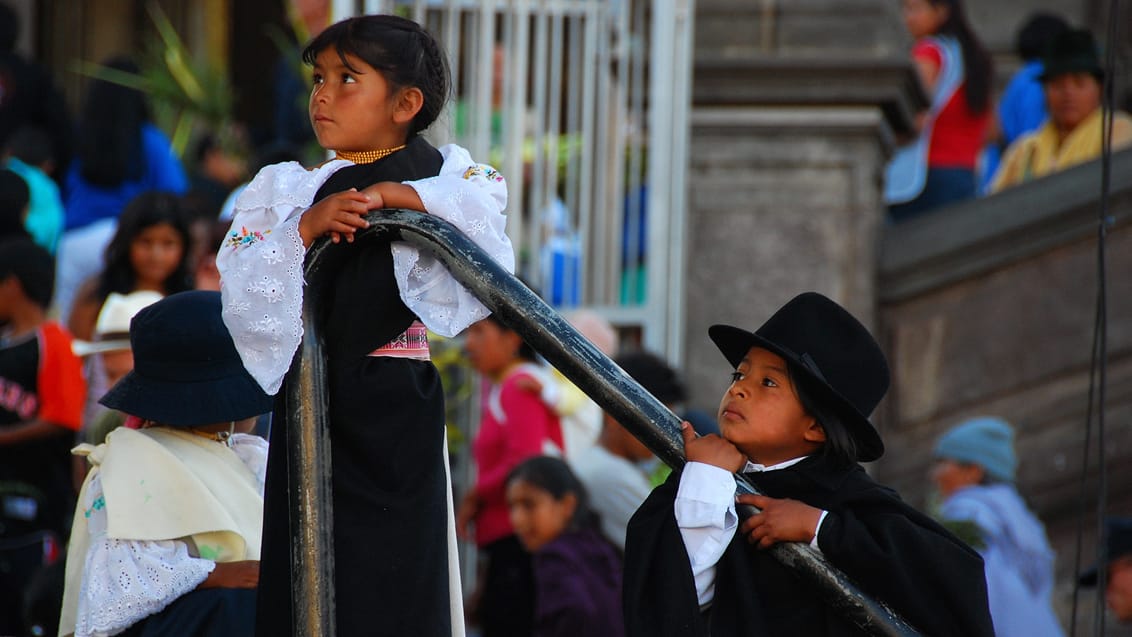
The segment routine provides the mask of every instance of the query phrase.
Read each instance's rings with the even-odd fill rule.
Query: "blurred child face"
[[[1106,603],[1120,622],[1132,622],[1132,556],[1124,556],[1111,562],[1108,568],[1106,595]]]
[[[602,433],[603,439],[609,438],[615,448],[617,453],[630,460],[636,462],[647,460],[653,458],[654,454],[646,445],[633,435],[622,425],[605,413],[604,418],[604,426],[608,431]]]
[[[775,464],[810,454],[817,450],[825,440],[825,433],[815,419],[804,411],[788,372],[786,362],[779,356],[765,349],[752,347],[736,369],[731,385],[723,396],[718,414],[718,419],[722,436],[755,462],[766,465]]]
[[[104,352],[101,354],[103,367],[109,386],[112,386],[133,369],[134,365],[133,355],[130,349]]]
[[[933,4],[930,0],[902,0],[902,14],[906,28],[913,38],[920,38],[932,35],[946,22],[949,10],[946,6]]]
[[[577,504],[576,495],[567,492],[560,500],[556,500],[551,493],[522,479],[513,481],[508,485],[506,495],[510,513],[510,519],[515,533],[519,540],[529,552],[535,552],[562,534],[569,524],[574,514]]]
[[[130,262],[137,276],[137,284],[140,289],[150,289],[163,292],[165,282],[176,270],[184,255],[185,247],[181,236],[171,224],[162,223],[145,228],[130,243]]]
[[[1067,132],[1074,129],[1101,105],[1101,84],[1092,74],[1084,72],[1062,74],[1049,79],[1043,85],[1050,117],[1057,128]]]
[[[521,340],[515,332],[507,330],[490,320],[485,319],[472,324],[466,332],[464,348],[471,366],[481,373],[493,377],[497,377],[516,361]]]
[[[939,459],[934,464],[930,474],[932,480],[943,497],[947,498],[960,489],[979,484],[982,480],[985,473],[983,469],[977,465],[957,462],[950,459]]]
[[[367,151],[397,147],[405,142],[407,129],[399,125],[394,117],[397,95],[391,88],[382,73],[355,56],[345,55],[346,59],[356,71],[345,65],[335,49],[330,47],[317,54],[313,69],[313,85],[309,105],[309,112],[312,126],[320,145],[325,148],[338,151]]]

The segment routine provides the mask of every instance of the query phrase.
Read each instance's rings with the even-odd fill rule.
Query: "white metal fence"
[[[596,310],[631,336],[639,334],[641,345],[678,363],[681,358],[684,271],[685,183],[694,0],[337,0],[332,4],[335,19],[365,13],[396,13],[425,24],[449,53],[455,97],[445,119],[429,134],[435,142],[455,141],[469,148],[477,159],[491,161],[508,179],[510,201],[508,231],[516,246],[521,275],[557,308],[585,306]]]

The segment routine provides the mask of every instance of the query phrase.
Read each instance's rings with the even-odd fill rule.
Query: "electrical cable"
[[[1097,531],[1096,536],[1097,592],[1094,603],[1094,635],[1099,636],[1105,632],[1105,593],[1107,582],[1107,545],[1105,535],[1105,519],[1107,515],[1108,486],[1107,465],[1105,455],[1105,420],[1107,369],[1107,295],[1106,242],[1107,227],[1112,221],[1109,216],[1109,204],[1111,185],[1112,138],[1115,108],[1115,66],[1119,19],[1119,0],[1111,0],[1108,14],[1102,110],[1101,187],[1097,231],[1097,289],[1085,428],[1085,443],[1081,473],[1081,494],[1074,571],[1074,582],[1070,635],[1076,635],[1082,551],[1087,495],[1087,482],[1092,423],[1095,408],[1097,425],[1098,475],[1096,510]]]

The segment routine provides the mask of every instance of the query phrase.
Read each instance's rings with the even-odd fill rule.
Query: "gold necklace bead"
[[[385,157],[406,147],[406,144],[395,147],[370,151],[336,151],[336,158],[343,159],[359,164],[363,164],[372,163]]]

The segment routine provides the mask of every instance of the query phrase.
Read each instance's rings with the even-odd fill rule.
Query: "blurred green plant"
[[[142,52],[137,58],[140,71],[136,74],[109,68],[99,63],[79,61],[76,70],[83,75],[140,90],[148,96],[152,105],[156,124],[169,134],[173,149],[182,158],[194,133],[203,130],[216,136],[221,148],[238,155],[245,153],[242,137],[232,119],[234,95],[226,70],[196,59],[187,48],[168,17],[156,2],[148,2],[146,7],[155,31],[147,36]]]
[[[475,376],[465,357],[460,340],[441,336],[430,331],[428,336],[431,360],[439,371],[445,396],[446,424],[448,436],[448,447],[450,455],[456,456],[468,450],[470,431],[465,431],[467,423],[473,421],[471,410],[476,409],[477,405],[473,395],[475,384],[474,380]]]
[[[925,510],[947,530],[976,551],[986,548],[986,542],[982,529],[972,520],[957,520],[944,518],[942,514],[943,497],[937,490],[933,490],[928,497]]]

